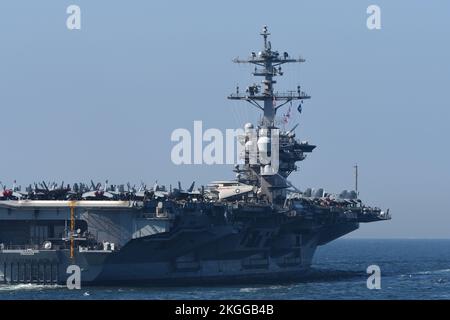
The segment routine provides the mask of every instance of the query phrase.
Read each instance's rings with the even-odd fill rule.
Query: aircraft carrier
[[[300,113],[303,100],[311,98],[298,87],[294,91],[280,92],[274,91],[275,77],[283,75],[282,64],[305,62],[300,58],[293,58],[286,52],[281,53],[272,49],[268,30],[265,26],[261,32],[263,46],[260,52],[252,52],[248,59],[235,59],[234,62],[251,64],[255,67],[253,75],[262,78],[261,84],[253,84],[228,96],[231,100],[244,100],[262,112],[260,122],[254,125],[247,123],[239,140],[243,144],[242,163],[235,165],[235,180],[216,181],[196,189],[194,183],[184,190],[179,182],[175,188],[155,184],[151,187],[100,183],[60,183],[38,182],[23,189],[15,184],[10,187],[1,184],[0,199],[0,283],[64,284],[68,277],[67,268],[71,265],[79,265],[81,272],[81,283],[91,285],[194,285],[237,282],[282,281],[299,278],[307,275],[316,248],[357,229],[360,223],[389,220],[389,212],[362,204],[355,190],[329,193],[320,188],[299,190],[288,181],[288,177],[315,147],[307,142],[296,139],[294,129],[284,130],[278,128],[276,113],[282,107],[296,102]]]

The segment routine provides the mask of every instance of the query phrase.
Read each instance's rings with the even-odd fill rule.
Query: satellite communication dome
[[[257,143],[259,151],[266,152],[270,150],[270,145],[271,141],[270,138],[264,136],[259,138]]]

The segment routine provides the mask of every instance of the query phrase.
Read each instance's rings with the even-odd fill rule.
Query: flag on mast
[[[283,121],[286,125],[288,123],[291,115],[291,105],[290,105],[287,111],[283,116],[285,117],[283,117]]]

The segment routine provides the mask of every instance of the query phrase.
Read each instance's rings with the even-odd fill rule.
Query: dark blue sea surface
[[[341,239],[319,248],[316,253],[311,276],[301,282],[255,285],[200,287],[143,288],[127,287],[84,287],[80,290],[69,290],[62,286],[18,285],[0,285],[0,299],[163,299],[450,299],[450,240],[375,240]],[[368,290],[366,283],[369,276],[365,271],[369,265],[378,265],[381,270],[381,289]]]

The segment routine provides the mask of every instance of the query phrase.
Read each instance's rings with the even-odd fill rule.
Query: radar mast
[[[288,103],[297,100],[310,99],[309,95],[300,90],[300,85],[296,90],[284,92],[274,92],[275,76],[283,76],[281,65],[288,63],[300,63],[306,61],[301,58],[291,58],[287,52],[281,54],[277,51],[273,51],[269,39],[268,27],[264,26],[261,33],[264,41],[262,51],[257,53],[253,52],[249,58],[244,60],[237,58],[232,61],[236,63],[247,63],[255,65],[253,76],[264,77],[260,85],[253,84],[247,87],[245,93],[240,93],[237,86],[236,93],[229,95],[227,99],[236,100],[244,100],[263,111],[263,116],[261,122],[256,130],[256,143],[252,142],[251,133],[253,124],[246,124],[245,147],[245,161],[242,167],[236,166],[237,178],[240,182],[258,187],[257,195],[260,200],[266,200],[270,203],[281,205],[285,203],[288,188],[291,187],[298,191],[286,178],[293,172],[297,170],[296,162],[304,160],[307,153],[311,152],[316,146],[296,140],[294,131],[297,126],[286,132],[280,132],[275,123],[275,116],[278,109]],[[273,154],[277,151],[278,160],[275,166],[272,158],[267,162],[260,161],[261,157],[258,153],[258,161],[252,161],[250,156],[255,154],[255,148]],[[276,141],[271,140],[271,136],[275,137]]]
[[[241,59],[237,58],[232,61],[235,63],[247,63],[255,65],[253,76],[265,77],[260,86],[255,84],[248,86],[245,93],[240,93],[238,86],[235,93],[228,96],[228,99],[235,100],[244,100],[263,111],[263,118],[261,123],[261,127],[266,128],[270,128],[275,126],[274,122],[276,113],[279,108],[291,101],[308,99],[311,97],[301,90],[299,85],[296,90],[284,92],[274,92],[274,86],[275,82],[274,77],[283,75],[281,65],[288,63],[301,63],[306,61],[301,58],[291,58],[286,51],[282,55],[277,51],[272,51],[271,42],[268,40],[269,34],[267,26],[264,26],[260,34],[264,40],[264,48],[258,53],[252,52],[251,56],[247,59]],[[275,103],[282,102],[277,106]]]

